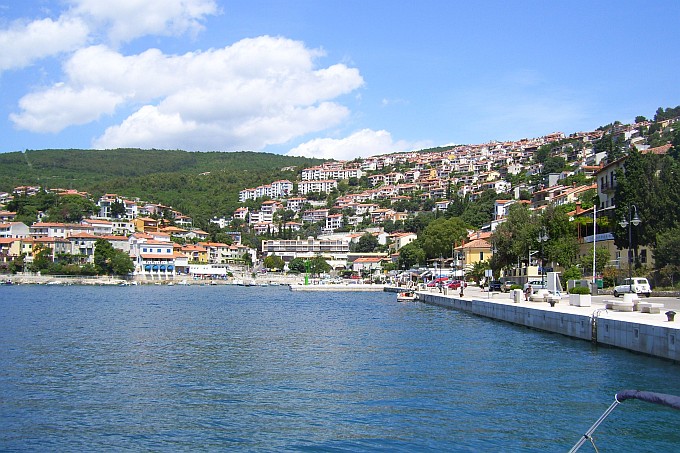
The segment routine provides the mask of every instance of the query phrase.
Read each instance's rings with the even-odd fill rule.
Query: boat
[[[417,295],[412,291],[406,291],[398,293],[397,297],[397,301],[400,302],[404,302],[413,301],[417,300]]]
[[[589,440],[597,452],[592,435],[598,427],[610,414],[617,406],[626,400],[631,399],[635,399],[655,404],[667,406],[675,409],[680,410],[680,396],[645,391],[633,390],[624,390],[617,393],[614,398],[614,402],[610,406],[572,448],[568,453],[573,453],[579,450],[579,448]]]

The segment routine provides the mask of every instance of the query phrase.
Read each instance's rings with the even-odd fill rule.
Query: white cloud
[[[10,118],[17,127],[31,131],[48,132],[57,132],[69,126],[86,124],[97,119],[103,114],[110,114],[114,112],[116,106],[123,100],[120,96],[97,87],[88,87],[78,90],[62,84],[58,84],[52,88],[43,92],[32,93],[20,99],[20,107],[24,110],[19,114],[11,114]]]
[[[313,157],[326,159],[349,160],[359,157],[367,157],[376,155],[420,149],[431,146],[430,142],[418,142],[394,141],[390,133],[384,130],[377,131],[369,129],[363,129],[341,139],[323,138],[314,139],[304,143],[290,150],[286,155],[293,156]]]
[[[93,143],[98,148],[127,146],[138,147],[164,147],[194,149],[261,149],[270,144],[280,144],[302,135],[323,130],[338,124],[349,115],[349,110],[332,99],[362,87],[363,80],[357,69],[338,64],[325,68],[315,69],[314,60],[322,54],[317,50],[307,49],[300,41],[265,36],[241,41],[225,48],[179,55],[166,55],[154,48],[137,55],[125,56],[105,46],[93,46],[77,51],[64,65],[66,80],[50,88],[28,94],[20,100],[21,111],[11,116],[17,127],[35,132],[54,132],[74,124],[82,124],[125,108],[132,112],[121,124],[112,126]],[[153,135],[142,133],[143,128],[153,131]]]
[[[151,35],[179,35],[187,32],[196,33],[203,28],[201,22],[205,17],[219,13],[215,0],[119,0],[112,2],[97,0],[70,0],[71,8],[56,19],[46,18],[30,22],[22,21],[13,22],[8,29],[0,30],[0,71],[25,67],[39,59],[73,51],[84,45],[100,32],[114,44],[131,41],[142,36]]]
[[[215,0],[117,0],[113,2],[98,0],[70,0],[73,7],[71,13],[90,19],[98,28],[103,26],[108,36],[114,43],[121,42],[128,42],[138,37],[149,35],[173,35],[188,32],[196,32],[202,29],[201,21],[208,15],[213,15],[219,12]]]
[[[78,18],[61,17],[55,21],[48,18],[24,24],[16,22],[7,30],[0,30],[0,71],[25,67],[37,60],[48,56],[71,51],[82,45],[86,41],[88,34],[88,28],[84,22]]]

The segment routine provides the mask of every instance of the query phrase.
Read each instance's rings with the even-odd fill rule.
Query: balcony
[[[613,182],[608,182],[600,185],[600,188],[601,192],[606,193],[611,193],[615,191],[617,186],[617,182],[615,181]]]

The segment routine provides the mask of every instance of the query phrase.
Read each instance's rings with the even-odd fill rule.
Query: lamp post
[[[632,226],[638,226],[641,222],[637,212],[637,207],[633,204],[628,207],[628,213],[627,217],[624,216],[618,224],[623,228],[628,227],[628,270],[629,288],[629,292],[632,293],[632,263],[633,259],[632,252]]]
[[[542,287],[545,288],[545,277],[544,254],[544,243],[548,241],[549,237],[545,226],[543,226],[540,231],[537,239],[541,246],[541,279]]]

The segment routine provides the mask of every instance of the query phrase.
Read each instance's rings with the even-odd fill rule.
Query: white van
[[[631,278],[626,278],[621,285],[616,285],[613,294],[616,298],[621,294],[629,293],[642,294],[646,297],[650,297],[651,293],[651,288],[647,279],[643,277],[635,277]]]

